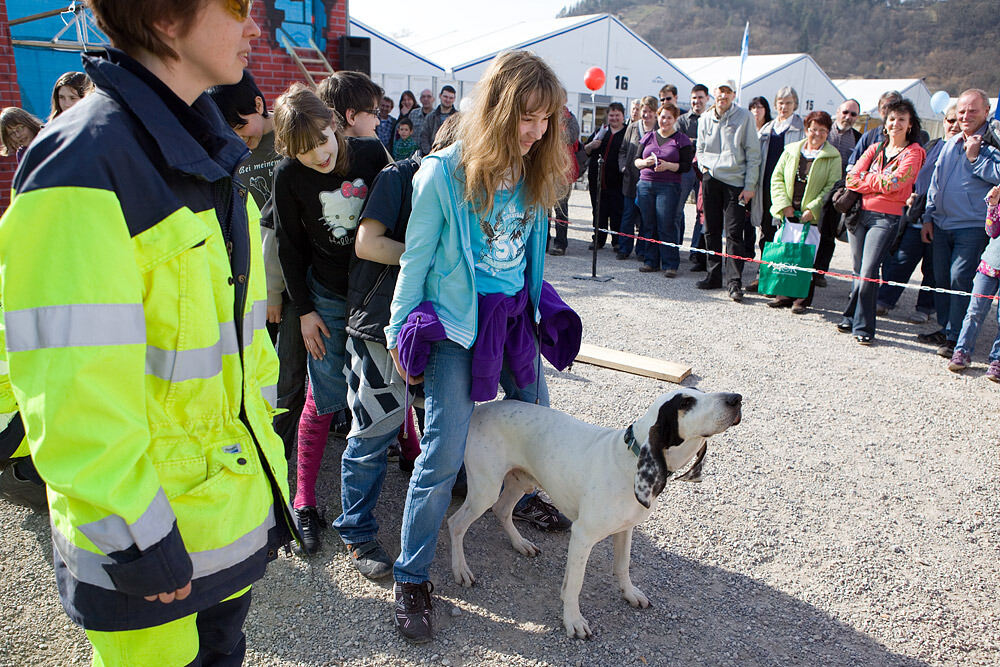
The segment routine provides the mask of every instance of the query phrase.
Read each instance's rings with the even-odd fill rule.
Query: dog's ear
[[[698,451],[695,463],[689,471],[678,477],[675,479],[690,482],[701,482],[702,480],[701,476],[704,459],[707,451],[707,439]]]
[[[667,468],[663,449],[679,445],[682,441],[678,431],[678,411],[685,396],[678,394],[662,404],[655,423],[650,429],[646,442],[641,446],[634,486],[634,491],[637,501],[648,509],[652,500],[662,492],[670,472]]]

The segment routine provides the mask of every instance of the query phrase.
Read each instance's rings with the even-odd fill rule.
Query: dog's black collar
[[[633,425],[630,424],[625,431],[624,438],[625,443],[628,448],[636,457],[640,457],[640,446],[634,436],[633,429]]]

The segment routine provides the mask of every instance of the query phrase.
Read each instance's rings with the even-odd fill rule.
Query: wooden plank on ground
[[[680,382],[691,373],[691,367],[682,364],[615,350],[594,345],[582,343],[576,361],[676,383]]]

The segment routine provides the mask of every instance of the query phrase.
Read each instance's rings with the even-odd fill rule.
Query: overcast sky
[[[466,30],[472,32],[483,32],[492,28],[504,27],[521,21],[543,18],[554,18],[562,7],[571,4],[572,0],[351,0],[349,7],[351,16],[419,51],[419,42],[454,30]]]

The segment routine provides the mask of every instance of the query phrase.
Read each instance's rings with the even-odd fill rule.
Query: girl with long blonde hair
[[[479,84],[473,109],[462,117],[459,143],[425,157],[414,179],[414,196],[385,339],[401,376],[411,383],[424,382],[426,416],[424,432],[408,491],[401,529],[401,552],[394,565],[395,624],[408,641],[420,642],[432,639],[429,571],[438,535],[464,455],[466,438],[474,403],[496,397],[498,383],[508,398],[548,404],[548,393],[538,360],[534,324],[538,322],[547,231],[547,211],[567,190],[568,157],[560,123],[567,94],[552,70],[541,58],[522,50],[497,56]],[[551,506],[532,495],[522,509],[521,517],[547,529],[567,529],[568,521]],[[515,342],[506,334],[517,320],[529,334]],[[524,354],[514,355],[512,345]]]

